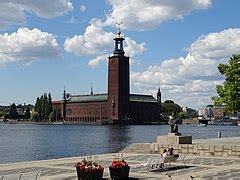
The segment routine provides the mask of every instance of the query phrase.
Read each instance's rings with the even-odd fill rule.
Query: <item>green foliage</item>
[[[49,120],[52,122],[57,121],[61,119],[61,114],[60,109],[52,109],[54,110],[50,113],[49,118]]]
[[[171,100],[167,100],[163,103],[162,104],[162,112],[164,116],[169,116],[173,114],[171,113],[175,113],[176,114],[180,112],[181,111],[181,107],[177,104],[173,103],[175,102]]]
[[[17,109],[15,103],[14,103],[10,105],[9,116],[10,119],[17,119],[18,118],[18,114]]]
[[[31,115],[31,120],[37,122],[41,121],[40,120],[40,117],[38,112],[33,112]]]
[[[187,119],[189,117],[187,113],[188,112],[180,112],[177,114],[177,118],[178,117],[181,119]]]
[[[216,90],[218,95],[213,97],[212,98],[214,105],[217,106],[225,105],[225,110],[230,113],[240,111],[240,54],[238,54],[232,56],[229,61],[229,64],[220,64],[218,65],[218,69],[221,74],[225,76],[225,81],[223,85],[217,85]]]
[[[47,96],[47,93],[42,94],[39,99],[39,96],[36,100],[35,107],[35,111],[38,113],[40,121],[47,121],[49,120],[49,116],[53,111],[52,100],[50,92]]]
[[[3,116],[4,121],[5,120],[9,119],[9,113],[5,113]]]

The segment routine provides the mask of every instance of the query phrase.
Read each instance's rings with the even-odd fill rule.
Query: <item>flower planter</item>
[[[129,176],[130,166],[125,166],[117,168],[114,168],[110,166],[109,169],[111,179],[112,178],[128,178]]]
[[[76,167],[77,172],[78,180],[95,180],[102,179],[103,175],[103,171],[92,171],[84,172],[86,171],[81,171],[79,167]]]

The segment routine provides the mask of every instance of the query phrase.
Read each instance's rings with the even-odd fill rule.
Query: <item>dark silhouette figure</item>
[[[180,131],[179,133],[178,130],[178,125],[177,124],[178,118],[175,117],[175,113],[173,113],[172,116],[169,116],[169,122],[168,122],[170,126],[170,131],[171,133],[175,133],[177,135],[181,135]]]

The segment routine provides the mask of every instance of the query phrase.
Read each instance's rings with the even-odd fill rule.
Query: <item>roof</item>
[[[70,102],[96,102],[107,101],[107,94],[90,94],[86,95],[71,95],[69,100],[67,101]],[[133,102],[142,102],[155,103],[159,102],[153,97],[154,96],[148,95],[132,94],[130,94],[130,101]]]
[[[87,95],[72,95],[70,96],[70,100],[67,102],[94,102],[107,101],[107,94],[91,94]]]
[[[130,101],[135,102],[144,102],[155,103],[159,102],[151,95],[148,95],[134,94],[130,94]]]

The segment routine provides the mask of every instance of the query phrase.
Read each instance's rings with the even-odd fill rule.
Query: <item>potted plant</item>
[[[113,160],[111,166],[109,167],[110,177],[113,178],[128,178],[129,176],[130,166],[125,162],[127,161],[121,160]]]
[[[104,169],[101,165],[93,161],[88,161],[85,159],[81,160],[83,161],[79,161],[75,163],[76,170],[77,172],[78,180],[89,180],[102,179],[103,175]]]

